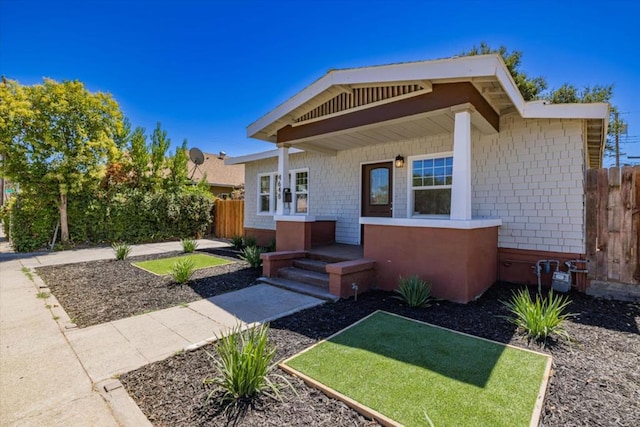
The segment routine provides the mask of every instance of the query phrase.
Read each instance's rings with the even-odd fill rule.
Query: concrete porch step
[[[302,259],[297,259],[293,260],[293,266],[300,269],[318,272],[321,273],[326,273],[326,266],[328,263],[324,261],[310,259],[304,258],[300,258]]]
[[[287,267],[278,270],[278,276],[283,278],[302,283],[324,288],[328,291],[329,287],[329,274],[293,267]]]
[[[281,288],[306,295],[332,302],[339,301],[340,297],[333,295],[326,289],[321,287],[279,277],[278,278],[260,277],[258,280],[259,283],[264,283]]]

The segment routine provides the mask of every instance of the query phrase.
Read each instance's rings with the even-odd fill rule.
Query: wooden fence
[[[244,213],[244,200],[225,200],[217,199],[215,203],[214,224],[215,222],[214,235],[219,238],[231,238],[239,235],[243,235]]]
[[[622,168],[592,169],[587,171],[586,194],[586,254],[589,261],[588,279],[592,280],[636,285],[640,284],[640,166],[626,166]]]

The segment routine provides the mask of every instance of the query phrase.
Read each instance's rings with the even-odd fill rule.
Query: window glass
[[[296,213],[307,213],[308,208],[307,205],[307,194],[298,194],[296,198]]]
[[[270,176],[262,176],[260,180],[260,190],[262,194],[267,193],[269,193],[270,189]]]
[[[272,187],[271,183],[272,177],[271,175],[264,175],[259,177],[259,199],[258,212],[271,212],[272,208],[271,209],[272,191]]]
[[[450,214],[453,157],[444,157],[414,160],[412,163],[412,175],[411,180],[413,195],[413,213],[417,215],[446,215]]]
[[[308,198],[308,172],[306,171],[295,172],[295,213],[308,213],[308,206],[307,202]]]
[[[261,195],[260,198],[260,212],[269,212],[270,210],[270,196],[268,195]]]
[[[451,189],[431,189],[427,190],[414,190],[414,214],[437,215],[446,215],[450,214],[451,193]]]
[[[389,205],[389,169],[385,168],[377,168],[371,170],[370,173],[370,205]]]

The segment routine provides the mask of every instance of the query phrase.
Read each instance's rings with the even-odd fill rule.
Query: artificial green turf
[[[406,426],[428,425],[426,414],[436,426],[529,426],[549,357],[461,334],[383,312],[376,313],[326,341],[286,362],[288,366]]]
[[[193,260],[196,270],[221,265],[228,264],[232,262],[227,260],[204,254],[190,254],[188,255],[137,262],[133,262],[132,265],[159,275],[168,275],[172,267],[176,262],[185,258],[190,258]]]

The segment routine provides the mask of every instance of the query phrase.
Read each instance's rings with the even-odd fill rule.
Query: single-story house
[[[224,198],[233,197],[234,191],[242,190],[245,180],[245,168],[243,164],[225,165],[226,154],[222,152],[217,154],[207,153],[203,153],[204,157],[204,162],[198,165],[194,164],[191,158],[188,162],[188,178],[194,182],[200,182],[204,176],[209,185],[211,193],[217,197]]]
[[[583,259],[585,254],[585,169],[601,165],[609,114],[608,103],[553,105],[546,101],[525,101],[501,58],[494,54],[346,69],[332,70],[248,126],[248,136],[273,143],[274,150],[229,159],[226,164],[245,164],[245,233],[265,242],[276,240],[276,253],[265,254],[265,275],[273,276],[313,248],[333,242],[360,246],[363,259],[327,265],[331,294],[345,297],[372,287],[389,290],[397,288],[399,276],[417,275],[431,283],[434,296],[464,303],[476,298],[498,280],[536,283],[532,268],[538,259]]]

